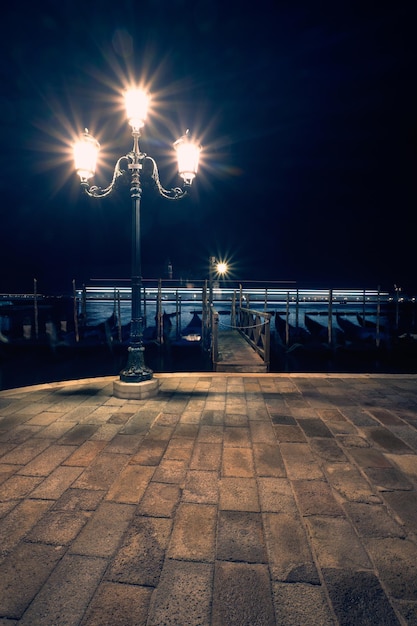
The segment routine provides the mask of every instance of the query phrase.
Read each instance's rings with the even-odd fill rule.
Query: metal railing
[[[237,309],[238,331],[251,346],[259,355],[263,360],[269,372],[270,360],[270,321],[273,314],[261,311],[240,307]]]

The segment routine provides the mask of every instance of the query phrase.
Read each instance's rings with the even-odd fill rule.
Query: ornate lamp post
[[[151,176],[160,195],[167,199],[176,200],[183,198],[187,193],[197,172],[200,148],[191,142],[188,133],[173,144],[177,154],[179,173],[183,180],[183,188],[178,187],[167,190],[161,186],[156,161],[140,150],[139,143],[140,131],[145,122],[149,99],[147,93],[139,89],[125,91],[125,104],[128,121],[132,129],[133,146],[131,151],[117,160],[111,183],[105,188],[90,185],[89,180],[94,176],[99,148],[99,143],[86,130],[74,146],[75,168],[80,177],[82,189],[92,198],[101,198],[107,196],[114,190],[118,177],[127,173],[121,168],[124,162],[131,174],[130,194],[132,206],[131,322],[127,365],[120,373],[120,381],[124,383],[139,383],[151,380],[154,373],[144,364],[142,303],[141,248],[140,225],[140,204],[142,192],[141,181],[141,171],[146,160],[151,164]]]

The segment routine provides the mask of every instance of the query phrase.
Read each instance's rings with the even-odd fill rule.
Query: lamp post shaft
[[[132,204],[132,240],[131,263],[131,316],[130,337],[128,353],[128,361],[125,369],[120,372],[120,381],[125,382],[140,382],[151,379],[153,375],[152,370],[145,366],[144,356],[143,333],[142,300],[141,241],[140,216],[140,209],[142,190],[140,180],[140,155],[138,143],[139,131],[133,131],[134,143],[133,150],[130,156],[132,161],[129,165],[132,175],[130,193]]]

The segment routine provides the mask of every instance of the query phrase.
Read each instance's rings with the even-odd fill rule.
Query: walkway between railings
[[[214,371],[259,372],[269,372],[270,358],[270,319],[272,314],[239,307],[236,315],[232,312],[231,321],[228,325],[220,321],[219,313],[212,306],[211,313],[212,345],[211,346]]]

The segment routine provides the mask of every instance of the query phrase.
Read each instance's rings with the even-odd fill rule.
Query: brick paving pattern
[[[89,379],[0,392],[0,626],[208,626],[417,625],[417,375],[239,374],[159,374],[159,395],[143,401],[113,398],[113,378]]]

